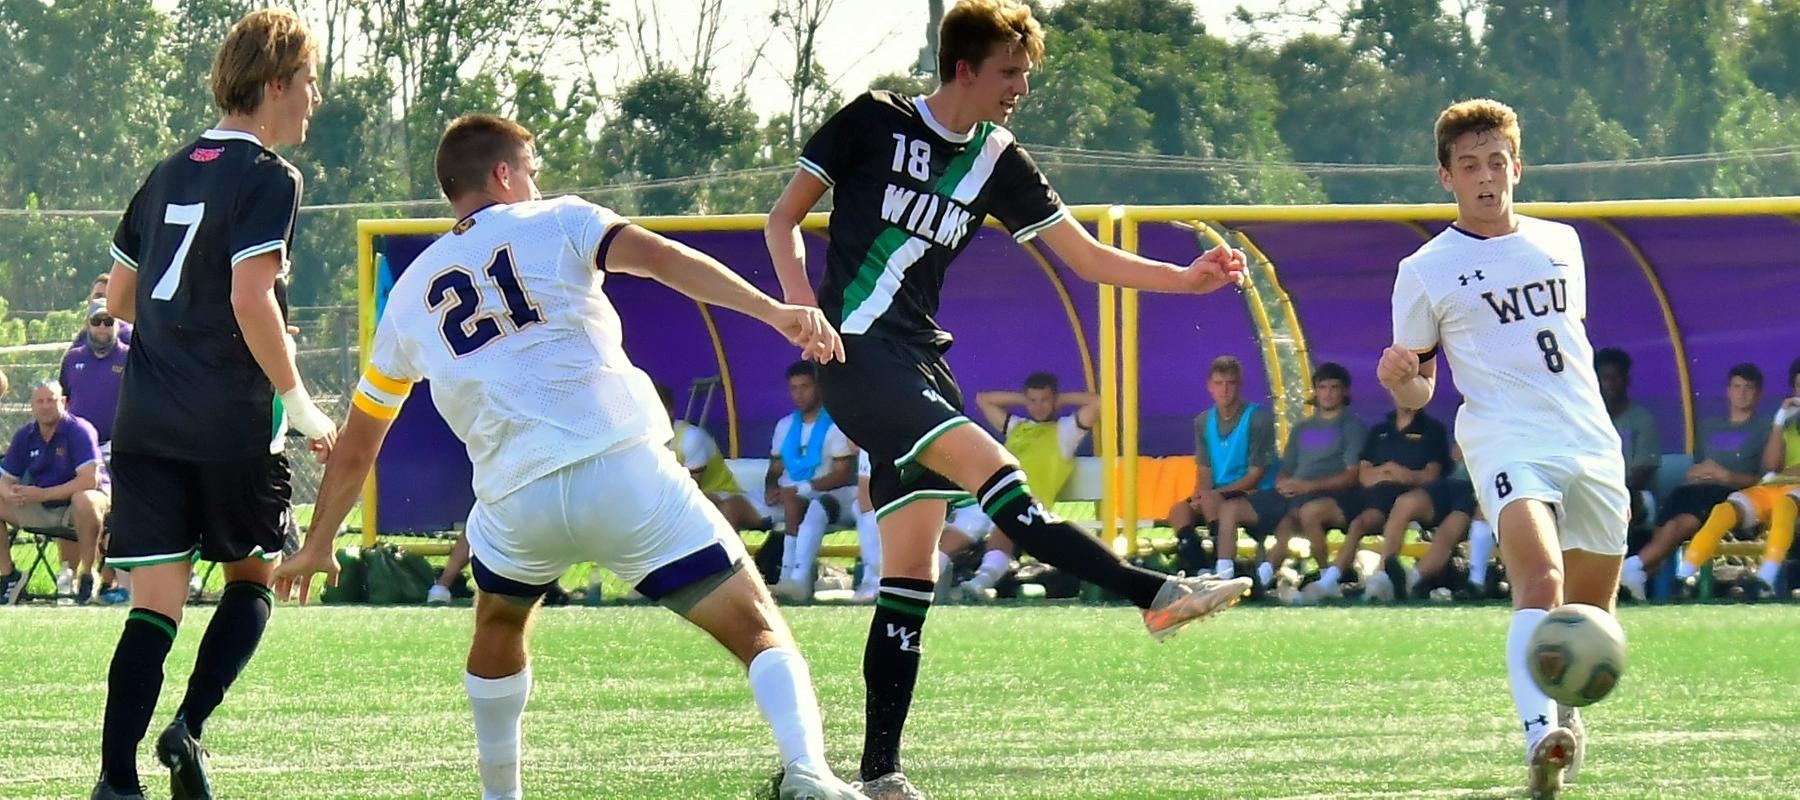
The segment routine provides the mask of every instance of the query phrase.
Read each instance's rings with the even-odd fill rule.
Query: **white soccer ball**
[[[1552,611],[1539,623],[1528,645],[1528,663],[1534,681],[1551,698],[1566,706],[1586,706],[1607,697],[1624,673],[1628,662],[1625,634],[1613,615],[1598,607],[1584,604],[1567,604]]]

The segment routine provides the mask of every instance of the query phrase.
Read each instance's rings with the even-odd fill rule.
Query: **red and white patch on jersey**
[[[205,163],[213,161],[220,157],[225,151],[225,147],[196,147],[190,153],[189,157],[192,162]]]

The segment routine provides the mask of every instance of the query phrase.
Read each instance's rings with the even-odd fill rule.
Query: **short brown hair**
[[[977,67],[991,53],[996,45],[1016,45],[1022,47],[1033,66],[1041,63],[1044,56],[1044,40],[1042,27],[1033,16],[1030,7],[1016,0],[963,0],[946,14],[940,24],[938,42],[938,78],[945,83],[955,79],[957,62],[966,61]]]
[[[268,82],[288,79],[316,55],[317,43],[298,16],[288,10],[264,9],[252,12],[234,24],[216,55],[212,70],[211,87],[215,104],[226,114],[253,114],[263,101],[263,88]]]
[[[1211,363],[1209,371],[1209,377],[1213,375],[1227,375],[1241,380],[1242,374],[1242,364],[1235,356],[1223,355],[1214,359]]]
[[[1435,122],[1435,134],[1438,163],[1447,170],[1450,166],[1450,151],[1454,141],[1469,132],[1496,131],[1509,142],[1515,159],[1521,156],[1521,130],[1516,112],[1504,103],[1486,98],[1479,98],[1454,103],[1441,113]]]
[[[484,186],[494,165],[503,161],[512,163],[521,157],[534,140],[533,133],[515,121],[494,114],[469,114],[454,120],[445,131],[437,148],[435,169],[439,185],[446,198],[453,201]]]

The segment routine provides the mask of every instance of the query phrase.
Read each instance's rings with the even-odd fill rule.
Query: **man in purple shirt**
[[[81,602],[93,601],[99,534],[110,502],[109,487],[93,426],[65,411],[60,385],[46,380],[35,387],[31,399],[34,420],[18,430],[0,463],[0,521],[27,528],[73,527],[77,537],[74,554],[64,553],[65,561],[74,560],[80,587],[75,596]],[[17,572],[7,556],[0,578],[0,599],[16,598]]]
[[[59,377],[69,413],[90,423],[94,428],[103,447],[109,445],[129,346],[118,338],[115,320],[107,310],[103,301],[91,306],[86,331],[86,343],[73,346],[63,358]]]

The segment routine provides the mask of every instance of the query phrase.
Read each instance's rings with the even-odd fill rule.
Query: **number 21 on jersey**
[[[490,311],[476,316],[482,305],[483,289],[477,283],[477,276],[465,267],[455,266],[440,273],[431,280],[426,294],[427,308],[442,315],[441,330],[443,340],[458,359],[471,354],[508,333],[500,320],[501,315]],[[491,285],[499,291],[506,310],[505,319],[513,332],[544,321],[543,315],[519,281],[510,246],[503,246],[495,251],[482,273],[491,280]]]

